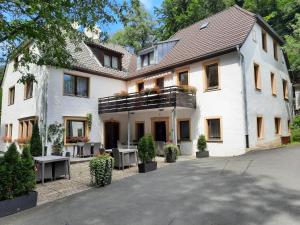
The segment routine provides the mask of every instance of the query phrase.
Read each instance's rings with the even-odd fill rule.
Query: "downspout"
[[[242,85],[243,89],[242,93],[243,97],[243,104],[244,118],[245,138],[246,148],[249,148],[249,140],[248,123],[248,108],[247,95],[246,78],[244,59],[244,55],[241,53],[239,45],[237,45],[236,48],[240,59],[239,62],[241,70],[242,78]]]

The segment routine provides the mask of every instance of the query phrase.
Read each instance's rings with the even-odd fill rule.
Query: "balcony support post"
[[[128,135],[127,133],[127,138],[128,150],[130,147],[130,129],[131,131],[130,126],[130,113],[128,110],[128,118],[127,129]]]
[[[176,124],[177,118],[176,111],[176,107],[174,107],[174,109],[172,111],[172,127],[173,131],[172,134],[173,142],[176,146],[177,144],[177,122]]]

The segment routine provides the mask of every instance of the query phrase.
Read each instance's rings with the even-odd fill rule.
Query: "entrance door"
[[[166,134],[166,122],[164,121],[155,121],[154,124],[154,135],[155,141],[162,141],[166,142],[167,139]]]
[[[138,142],[142,137],[143,137],[145,132],[144,131],[144,124],[143,122],[140,122],[136,123],[136,138]]]
[[[117,148],[117,142],[119,139],[119,123],[117,122],[105,122],[105,149],[108,149]]]

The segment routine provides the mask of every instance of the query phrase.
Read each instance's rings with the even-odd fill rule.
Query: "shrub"
[[[30,149],[28,145],[26,145],[23,149],[21,158],[22,162],[22,174],[23,174],[21,183],[22,182],[24,190],[24,194],[34,190],[36,183],[35,171],[34,166],[34,161],[32,155],[31,157]]]
[[[146,135],[140,139],[138,146],[138,153],[139,157],[143,163],[149,162],[153,160],[154,159],[156,154],[155,147],[152,135],[148,134]]]
[[[300,129],[300,115],[296,115],[298,116],[295,116],[291,124],[290,125],[290,129],[293,130]]]
[[[35,123],[33,127],[32,136],[30,142],[30,147],[31,155],[34,156],[41,156],[42,154],[42,148],[43,148],[41,139],[39,131],[39,128],[37,123]]]
[[[96,157],[91,160],[89,165],[90,169],[91,180],[91,184],[97,187],[99,187],[107,185],[111,183],[112,174],[112,170],[114,165],[113,163],[113,159],[110,155],[106,154],[103,154]]]
[[[205,151],[205,150],[207,147],[206,139],[204,135],[200,135],[197,142],[197,149],[200,151]]]
[[[300,142],[300,128],[296,129],[291,130],[292,141],[295,142]]]
[[[181,88],[182,92],[187,93],[195,94],[197,91],[196,87],[191,86],[187,85],[180,85],[180,90]]]
[[[165,158],[167,162],[175,162],[177,158],[178,155],[180,154],[178,146],[174,144],[168,144],[164,146]]]

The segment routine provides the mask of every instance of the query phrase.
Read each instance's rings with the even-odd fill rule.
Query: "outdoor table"
[[[69,157],[55,156],[51,155],[51,156],[38,157],[34,157],[34,159],[37,163],[41,164],[42,172],[41,170],[42,175],[41,182],[42,180],[42,184],[44,184],[44,178],[45,168],[45,164],[50,163],[52,163],[64,161],[67,167],[69,180],[71,178],[70,173],[70,161]]]
[[[130,154],[129,155],[132,153],[136,154],[135,155],[136,164],[138,167],[138,159],[137,154],[138,150],[136,149],[119,149],[119,152],[122,156],[122,168],[124,171],[124,158],[126,154]]]

